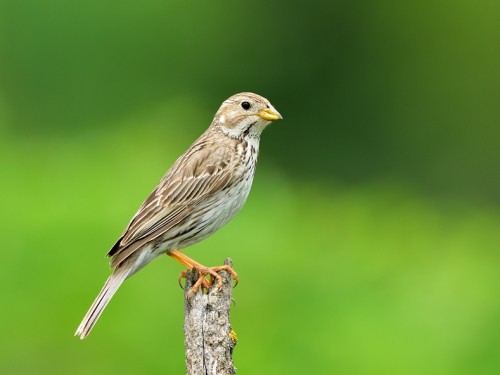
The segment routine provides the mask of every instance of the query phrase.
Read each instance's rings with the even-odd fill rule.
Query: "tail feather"
[[[102,289],[83,319],[76,331],[75,336],[79,336],[82,339],[86,338],[92,329],[105,308],[122,283],[130,275],[131,267],[121,267],[115,270],[112,275],[108,278]]]

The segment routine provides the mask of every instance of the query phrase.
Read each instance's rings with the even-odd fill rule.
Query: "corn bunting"
[[[113,271],[82,321],[75,334],[82,339],[88,335],[106,306],[124,280],[131,276],[161,254],[165,253],[190,269],[197,268],[201,277],[190,292],[195,293],[200,287],[205,288],[210,285],[205,276],[216,279],[220,287],[221,281],[218,271],[225,269],[237,280],[237,275],[229,266],[205,267],[179,251],[208,237],[227,223],[242,207],[249,193],[254,175],[259,148],[260,134],[271,122],[282,118],[268,100],[254,93],[239,93],[224,101],[216,114],[210,126],[174,164],[139,209],[118,240],[108,253]]]

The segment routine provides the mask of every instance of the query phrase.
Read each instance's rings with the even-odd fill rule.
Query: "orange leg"
[[[224,270],[229,273],[236,282],[238,282],[238,275],[230,266],[226,265],[214,267],[206,267],[204,266],[177,250],[172,250],[167,252],[168,255],[182,264],[190,270],[194,268],[199,271],[200,276],[188,293],[188,297],[191,295],[196,293],[201,286],[202,289],[208,290],[212,285],[215,278],[218,284],[219,290],[222,286],[222,280],[218,272]],[[183,271],[179,277],[179,283],[181,279],[186,277],[186,271]],[[211,275],[211,279],[209,282],[205,276]]]

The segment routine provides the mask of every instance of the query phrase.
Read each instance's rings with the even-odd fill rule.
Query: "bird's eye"
[[[249,102],[247,101],[245,101],[241,103],[241,107],[246,110],[250,109],[251,106]]]

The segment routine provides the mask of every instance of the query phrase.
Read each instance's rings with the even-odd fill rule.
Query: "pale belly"
[[[204,203],[201,209],[201,214],[194,216],[191,220],[194,229],[186,234],[181,234],[174,245],[176,249],[181,249],[187,247],[205,239],[221,228],[235,216],[240,210],[244,204],[249,194],[254,174],[241,182],[236,186],[230,189],[224,190],[215,195]]]
[[[216,194],[201,202],[199,206],[194,209],[193,213],[159,237],[146,244],[140,251],[133,270],[130,275],[136,272],[158,256],[170,250],[179,250],[190,246],[207,238],[221,228],[237,214],[244,204],[249,194],[253,180],[256,164],[256,153],[255,156],[249,159],[247,165],[242,165],[240,170],[243,175],[237,184],[227,187]]]
[[[146,244],[138,253],[138,257],[133,268],[128,277],[131,276],[161,254],[163,254],[170,250],[179,250],[187,247],[206,239],[222,227],[237,214],[244,204],[250,191],[253,175],[248,179],[243,181],[238,185],[230,189],[221,191],[208,200],[196,211],[196,215],[193,214],[184,220],[181,225],[175,226],[160,237]]]

